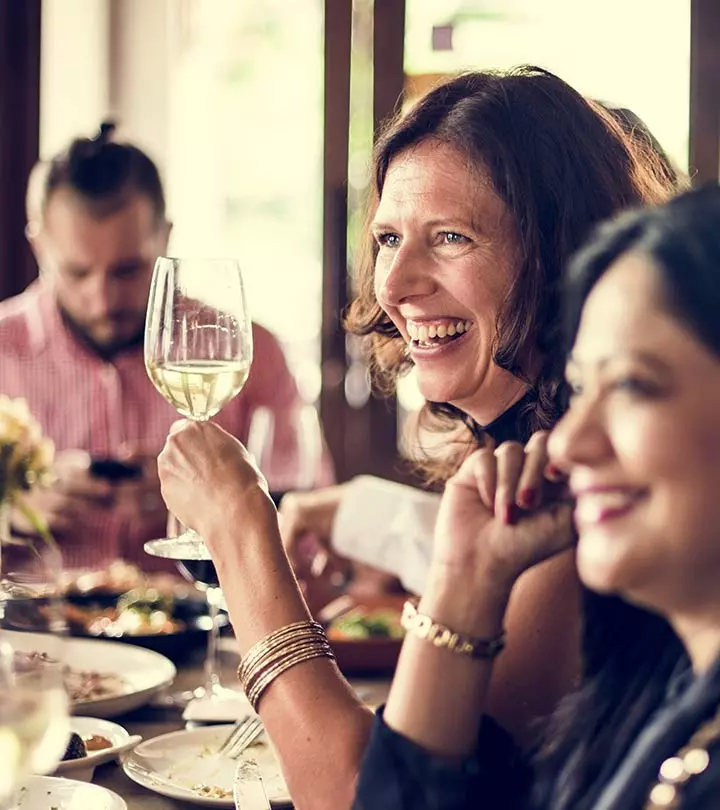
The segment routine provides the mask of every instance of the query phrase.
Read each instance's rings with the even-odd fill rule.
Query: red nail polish
[[[564,478],[565,474],[563,470],[553,464],[549,464],[546,468],[546,472],[545,473],[546,477],[552,480],[556,480]]]
[[[528,488],[521,491],[519,498],[520,505],[527,509],[532,509],[536,504],[538,493],[537,489],[533,488]]]
[[[504,507],[503,514],[503,522],[507,525],[514,525],[515,521],[515,509],[513,504],[509,504]]]

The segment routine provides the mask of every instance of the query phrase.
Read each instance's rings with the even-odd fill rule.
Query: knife
[[[236,810],[272,810],[262,779],[260,769],[256,761],[250,757],[239,762],[236,769],[233,790],[234,801]]]

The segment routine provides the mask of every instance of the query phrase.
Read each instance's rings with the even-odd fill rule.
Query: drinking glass
[[[309,489],[319,484],[323,448],[320,426],[315,408],[305,404],[294,409],[292,413],[284,413],[280,420],[270,408],[260,407],[253,410],[247,440],[247,447],[266,478],[273,498],[278,503],[284,492],[290,489]],[[204,668],[203,684],[192,691],[172,695],[169,702],[179,706],[193,698],[203,699],[227,697],[229,690],[222,686],[217,671],[218,610],[225,603],[213,561],[208,559],[177,559],[177,566],[181,574],[206,595],[210,625]],[[177,520],[169,518],[169,533],[173,532]]]
[[[239,263],[233,259],[181,259],[161,257],[156,260],[148,304],[145,335],[145,363],[148,375],[160,394],[186,418],[202,421],[209,420],[242,390],[248,377],[253,355],[252,333]],[[145,544],[145,550],[152,555],[173,559],[209,560],[210,556],[201,536],[186,528],[177,537],[154,540]]]
[[[65,752],[70,732],[68,697],[64,683],[64,646],[65,626],[59,582],[61,569],[59,553],[53,544],[41,539],[8,539],[1,545],[2,567],[0,578],[0,808],[13,808],[16,791],[30,774],[46,774],[53,771]]]

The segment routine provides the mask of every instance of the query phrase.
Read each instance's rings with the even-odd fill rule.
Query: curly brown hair
[[[600,104],[587,100],[554,74],[538,67],[524,66],[505,72],[487,71],[462,74],[430,91],[408,111],[391,121],[376,143],[373,161],[374,187],[368,210],[368,225],[374,215],[389,167],[396,156],[431,139],[459,151],[468,161],[470,169],[490,178],[495,190],[513,215],[520,245],[521,266],[498,318],[496,340],[493,350],[495,363],[528,384],[530,391],[521,415],[520,434],[551,427],[565,407],[559,285],[562,268],[596,223],[623,209],[645,203],[661,203],[678,191],[679,182],[645,137],[638,137]],[[368,338],[371,371],[376,388],[386,393],[394,392],[398,376],[412,368],[405,341],[376,299],[373,278],[377,250],[368,228],[357,266],[356,295],[346,318],[347,330]],[[428,457],[421,466],[436,480],[450,476],[467,452],[483,440],[482,427],[449,403],[425,402],[418,424],[427,430],[448,432],[453,441],[444,443],[442,460]]]

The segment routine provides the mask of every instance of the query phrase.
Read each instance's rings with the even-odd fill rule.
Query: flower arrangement
[[[48,541],[53,541],[45,520],[27,505],[23,496],[35,486],[41,486],[50,482],[54,451],[54,444],[49,438],[43,437],[41,428],[30,412],[25,400],[21,398],[12,399],[0,394],[0,512],[16,507],[32,525],[36,532]]]

